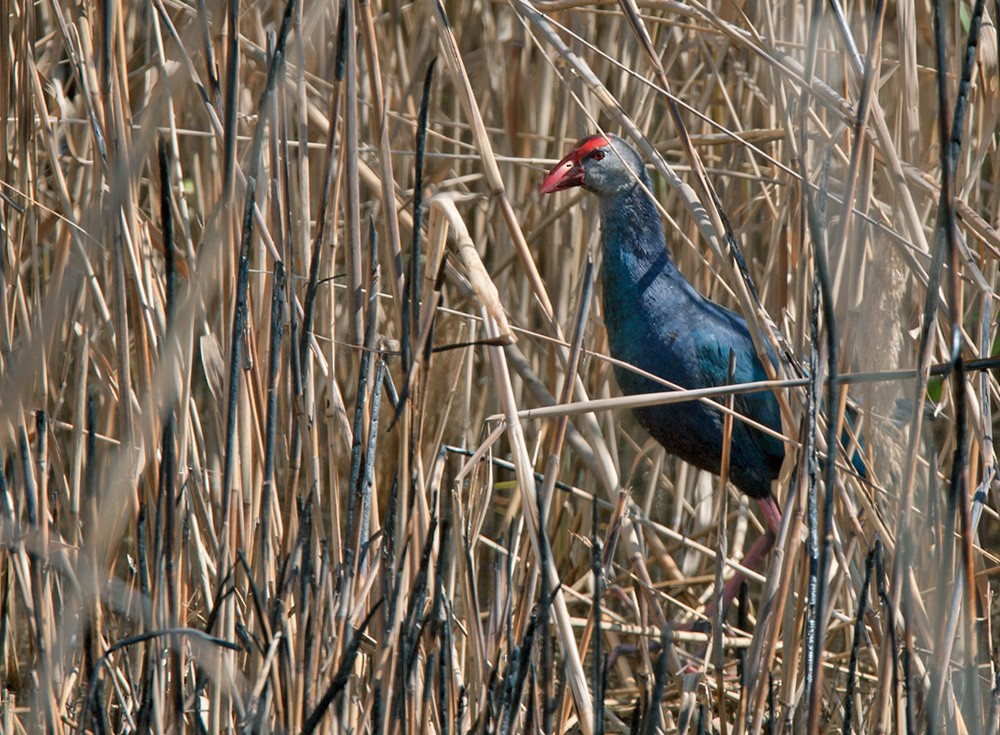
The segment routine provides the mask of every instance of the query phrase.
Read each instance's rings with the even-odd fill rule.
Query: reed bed
[[[1000,212],[996,4],[585,0],[91,3],[10,2],[0,16],[4,156],[0,160],[0,727],[5,733],[68,732],[486,732],[991,732],[1000,724],[992,584],[1000,568],[999,497],[993,435]],[[743,496],[669,456],[637,426],[615,384],[601,317],[599,231],[594,203],[582,195],[538,196],[540,178],[579,136],[599,129],[625,134],[649,160],[674,260],[701,292],[745,314],[758,341],[782,357],[769,387],[781,397],[788,460],[775,491],[787,519],[765,569],[753,572],[728,620],[705,619],[717,591],[764,529]],[[654,400],[711,400],[725,410],[735,387],[700,395],[665,388]]]

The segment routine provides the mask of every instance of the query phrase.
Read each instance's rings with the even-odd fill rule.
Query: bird
[[[743,317],[703,296],[683,275],[670,257],[659,212],[651,195],[652,183],[641,156],[623,139],[613,134],[597,134],[582,138],[545,177],[539,191],[544,195],[580,186],[597,197],[600,207],[602,261],[601,268],[603,316],[616,379],[622,393],[629,396],[663,391],[663,385],[647,377],[644,372],[688,390],[769,379]],[[762,564],[780,528],[781,514],[771,489],[780,472],[785,456],[779,405],[773,391],[736,394],[733,408],[773,434],[738,419],[733,422],[730,444],[729,481],[744,494],[757,501],[769,529],[749,550],[742,563],[750,569]],[[724,416],[719,409],[702,401],[647,406],[634,410],[639,422],[670,454],[711,473],[720,474],[723,451]],[[744,577],[738,573],[725,584],[722,596],[723,616]],[[730,354],[735,362],[735,371],[730,374]]]

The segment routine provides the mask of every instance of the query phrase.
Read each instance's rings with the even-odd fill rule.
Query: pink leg
[[[756,499],[769,530],[752,545],[742,562],[742,566],[755,570],[759,568],[771,549],[778,534],[781,523],[781,513],[773,497]],[[724,619],[733,600],[746,576],[744,573],[737,571],[729,581],[724,584],[721,597],[721,618]],[[697,655],[687,664],[686,673],[695,673],[699,666],[698,662],[704,660],[707,649],[707,643]],[[713,601],[707,608],[705,613],[709,628],[715,621],[717,609]],[[694,629],[704,629],[705,622],[695,624]]]
[[[756,541],[742,561],[742,565],[750,569],[757,570],[772,547],[774,542],[774,535],[769,532]],[[732,601],[738,592],[740,587],[746,576],[743,572],[737,571],[724,585],[722,593],[722,616],[725,617]],[[714,607],[710,605],[707,614],[710,619],[715,611]]]
[[[782,518],[781,513],[773,496],[770,495],[765,498],[758,498],[757,500],[759,507],[767,522],[769,528],[774,536],[777,537],[780,527]]]
[[[779,530],[781,522],[781,514],[772,495],[758,500],[758,504],[770,530],[755,542],[743,560],[742,565],[755,571],[759,568],[772,547]],[[731,603],[745,578],[745,574],[738,572],[723,586],[721,606],[722,610],[722,617],[725,618]],[[706,614],[710,621],[714,616],[716,609],[714,603],[709,605]]]

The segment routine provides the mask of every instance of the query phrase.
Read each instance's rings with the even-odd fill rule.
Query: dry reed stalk
[[[997,732],[991,586],[997,572],[998,506],[993,419],[1000,396],[995,367],[1000,205],[995,7],[946,5],[919,6],[823,4],[572,0],[479,4],[346,1],[332,5],[216,3],[89,6],[13,3],[0,20],[0,132],[0,541],[0,727],[6,732],[154,731],[479,732],[714,728],[715,732],[931,730]],[[540,174],[578,136],[597,129],[626,133],[650,162],[674,260],[702,292],[742,311],[788,365],[768,383],[622,399],[611,376],[599,299],[586,317],[588,267],[599,238],[587,199],[538,200]],[[628,412],[647,403],[702,400],[724,411],[738,390],[775,390],[783,401],[788,464],[777,487],[787,519],[766,571],[752,574],[737,629],[717,625],[703,678],[674,679],[662,650],[664,626],[699,618],[760,528],[750,514],[650,443]],[[836,446],[842,427],[872,461],[863,479],[840,449],[810,483],[806,451]],[[707,635],[675,630],[668,646],[681,661],[705,644]],[[820,415],[808,419],[809,370]],[[905,407],[931,395],[938,413]],[[852,428],[842,420],[849,404],[861,410]]]

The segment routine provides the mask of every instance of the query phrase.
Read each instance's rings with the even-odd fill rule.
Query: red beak
[[[574,149],[555,166],[546,176],[539,190],[542,195],[582,185],[584,181],[584,170],[579,161],[578,149]]]
[[[580,139],[568,155],[563,158],[545,177],[540,188],[540,193],[545,194],[583,185],[585,177],[585,172],[581,162],[596,149],[611,145],[610,139],[602,135],[597,134]]]

